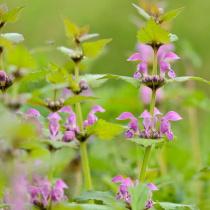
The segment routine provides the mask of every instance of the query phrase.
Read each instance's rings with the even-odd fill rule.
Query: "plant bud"
[[[158,82],[159,80],[159,76],[158,75],[154,75],[153,78],[153,82]]]
[[[148,74],[145,78],[146,82],[152,82],[152,77],[149,75]]]
[[[144,132],[143,134],[141,131],[140,136],[140,138],[145,138]]]
[[[73,130],[71,126],[67,126],[66,129],[66,131],[72,131]]]
[[[158,139],[159,138],[159,134],[157,132],[153,134],[153,139]]]
[[[59,101],[62,106],[65,101],[65,99],[64,98],[60,98]]]
[[[39,199],[35,198],[33,201],[33,204],[36,206],[41,207],[43,205],[41,204]]]
[[[0,82],[5,82],[6,80],[6,73],[5,72],[1,70],[0,73]]]
[[[48,104],[49,104],[53,101],[49,98],[45,98],[44,101]]]
[[[142,83],[146,83],[146,82],[145,78],[142,78]]]
[[[164,83],[165,82],[165,78],[163,77],[161,77],[159,81],[162,83]]]
[[[55,106],[55,103],[54,102],[50,102],[50,106],[53,107]]]
[[[83,90],[85,90],[89,88],[89,87],[85,80],[83,79],[82,79],[79,84],[80,88]]]
[[[60,102],[58,101],[56,101],[55,104],[56,107],[59,107],[60,106]]]
[[[77,128],[76,126],[73,130],[76,135],[79,135],[80,134],[78,126]]]
[[[66,131],[62,139],[64,142],[69,142],[73,141],[74,137],[75,137],[75,133],[72,131]]]

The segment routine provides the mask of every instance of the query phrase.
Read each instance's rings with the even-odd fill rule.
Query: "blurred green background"
[[[105,52],[93,62],[90,69],[90,73],[108,73],[133,76],[136,66],[126,60],[133,51],[137,42],[136,36],[138,28],[131,20],[141,17],[131,3],[141,6],[142,1],[118,0],[59,0],[5,0],[10,9],[26,4],[29,4],[23,11],[20,19],[14,24],[8,24],[3,28],[3,33],[15,32],[23,34],[25,38],[24,45],[29,50],[39,47],[50,47],[49,51],[44,52],[39,55],[39,64],[36,70],[48,65],[49,60],[62,65],[68,60],[55,49],[59,46],[69,46],[65,34],[61,14],[81,26],[90,25],[90,33],[99,33],[101,38],[113,38],[112,42],[107,45]],[[196,87],[198,91],[191,94],[186,93],[186,84],[176,85],[166,85],[165,90],[165,100],[159,106],[160,111],[165,113],[170,110],[177,111],[184,119],[179,122],[172,123],[173,133],[178,137],[177,141],[172,142],[162,150],[153,150],[148,168],[154,169],[148,175],[148,181],[152,181],[160,188],[159,192],[154,193],[154,200],[167,201],[186,204],[195,203],[199,205],[202,210],[207,210],[210,205],[210,173],[200,173],[199,169],[210,165],[210,101],[210,86],[204,83],[196,82]],[[181,58],[193,55],[191,59],[195,61],[193,68],[196,75],[210,81],[210,49],[209,37],[210,33],[209,15],[210,5],[210,0],[179,0],[173,1],[168,0],[163,3],[165,11],[185,7],[184,11],[174,20],[170,31],[179,36],[179,41],[175,42],[176,52]],[[112,177],[118,174],[130,176],[135,180],[138,175],[143,155],[143,149],[125,140],[124,134],[114,140],[103,142],[94,140],[90,147],[90,163],[94,189],[101,190],[118,189],[114,185],[109,183]],[[144,108],[139,97],[139,92],[134,87],[123,82],[109,81],[105,85],[94,91],[95,95],[103,99],[97,103],[106,109],[106,113],[97,115],[114,123],[121,112],[128,111],[132,112],[136,117],[140,115]],[[196,155],[192,151],[191,140],[193,136],[193,127],[199,131],[200,153],[201,158],[197,167],[195,163]],[[184,59],[180,59],[172,67],[178,76],[185,76],[187,65]],[[64,156],[68,152],[58,155],[57,162],[62,162],[64,166],[73,155]],[[83,106],[83,116],[85,120],[93,102]],[[192,107],[198,109],[197,118],[190,118],[190,111]],[[185,50],[186,43],[190,43],[194,51]],[[42,114],[47,115],[46,111],[38,107]],[[33,84],[33,89],[41,86]],[[50,45],[48,40],[52,40],[54,44]],[[25,89],[28,93],[31,89]],[[194,122],[190,129],[190,123]]]

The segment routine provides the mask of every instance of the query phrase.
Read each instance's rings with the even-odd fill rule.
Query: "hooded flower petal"
[[[54,187],[61,188],[68,188],[68,187],[60,178],[58,181],[57,179],[56,185],[55,183]]]
[[[129,112],[125,112],[123,113],[116,119],[120,120],[124,120],[129,118],[130,119],[135,119],[135,117]]]
[[[101,107],[97,105],[93,107],[91,111],[88,115],[88,120],[87,118],[88,124],[88,125],[92,125],[94,122],[98,120],[98,119],[94,114],[97,112],[105,112],[105,110]]]
[[[170,63],[163,61],[168,58],[173,59],[179,59],[179,57],[175,54],[171,52],[168,52],[160,62],[160,76],[165,76],[165,72],[168,70],[170,70],[168,74],[170,78],[171,77],[175,77],[176,76],[172,69],[171,68]]]
[[[39,191],[43,200],[45,208],[48,204],[48,200],[50,196],[51,192],[50,187],[46,185],[45,185],[39,189]]]
[[[148,183],[147,185],[150,189],[151,191],[155,191],[159,189],[152,183]]]
[[[53,112],[55,113],[51,113],[48,115],[48,119],[51,121],[52,120],[60,121],[61,119],[61,118],[58,114],[57,112]]]
[[[34,109],[31,109],[27,111],[26,114],[22,116],[22,119],[25,119],[29,116],[33,116],[40,117],[41,116],[39,112],[38,111]],[[22,113],[20,112],[19,112],[17,113]]]
[[[124,178],[120,175],[118,175],[114,177],[111,181],[111,183],[118,182],[116,183],[121,182],[121,184],[124,180]]]
[[[140,117],[144,118],[143,123],[145,134],[146,136],[150,136],[150,134],[151,126],[152,122],[150,118],[152,118],[152,117],[148,111],[146,109],[141,115]]]
[[[38,198],[38,189],[35,187],[31,185],[30,184],[27,188],[27,191],[30,195],[30,204],[33,204],[34,199]]]
[[[64,195],[64,190],[61,188],[53,188],[52,193],[52,201],[57,202],[55,201],[60,201]]]
[[[148,111],[146,110],[139,116],[143,118],[149,117],[147,118],[152,118],[152,117]]]
[[[156,131],[156,126],[158,119],[156,116],[156,115],[161,114],[163,113],[160,113],[160,112],[155,106],[154,111],[154,115],[153,119],[154,117],[153,122],[153,131]]]
[[[161,61],[166,53],[170,51],[173,51],[174,49],[174,45],[172,43],[168,43],[170,44],[163,45],[158,49],[157,58],[158,61]]]
[[[41,138],[43,137],[42,126],[42,125],[38,120],[36,117],[30,117],[24,121],[27,123],[32,123],[36,124],[36,129],[35,127],[37,135]]]
[[[142,62],[138,64],[137,68],[137,72],[136,72],[135,71],[134,78],[138,78],[142,75],[139,73],[138,72],[139,71],[141,71],[145,77],[148,73],[147,66],[147,62],[143,57],[141,54],[137,53],[133,54],[128,60],[128,61],[132,61],[141,60]]]
[[[164,118],[167,120],[173,121],[177,121],[182,119],[176,112],[172,111],[171,111],[167,113]]]
[[[173,140],[173,134],[170,128],[170,124],[169,120],[171,121],[175,121],[183,119],[176,113],[177,112],[172,111],[168,112],[165,116],[165,117],[162,118],[161,123],[159,129],[159,131],[161,138],[165,132],[169,140]]]
[[[125,136],[129,138],[132,138],[134,134],[133,133],[133,132],[129,130],[133,130],[134,131],[136,135],[140,135],[140,132],[137,119],[129,112],[125,112],[123,113],[116,119],[120,120],[124,120],[130,118],[128,119],[132,119],[133,120],[128,123],[128,128],[129,128],[126,133]]]
[[[59,133],[60,127],[59,122],[61,119],[61,118],[56,112],[54,113],[50,113],[52,114],[48,115],[48,119],[50,120],[49,125],[49,129],[51,137],[52,141],[53,139],[54,141]]]

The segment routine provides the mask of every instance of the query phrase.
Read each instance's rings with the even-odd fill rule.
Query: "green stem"
[[[86,188],[88,190],[92,190],[91,179],[90,171],[89,166],[87,152],[86,146],[86,142],[80,142],[80,147],[82,159],[83,167],[84,174],[85,178]]]
[[[54,92],[54,102],[56,102],[56,97],[57,89],[55,89]]]
[[[152,146],[147,146],[149,147],[146,147],[143,159],[140,175],[139,180],[140,182],[144,183],[146,174],[146,170],[150,154],[150,153]],[[155,105],[156,91],[154,88],[152,91],[152,95],[150,107],[150,113],[152,117],[151,132],[151,136],[153,135],[152,132],[153,125],[154,109]],[[156,75],[157,73],[157,51],[158,49],[154,47],[154,54],[153,71],[153,75]]]
[[[83,171],[85,179],[86,187],[87,190],[92,190],[91,181],[90,171],[89,166],[87,152],[86,146],[86,142],[80,142],[80,148],[82,159]],[[76,110],[77,122],[79,127],[80,133],[83,132],[83,123],[82,114],[81,105],[79,101],[77,104],[76,102]],[[77,62],[75,65],[75,82],[78,83],[79,79],[79,66]],[[91,201],[88,203],[92,203]]]
[[[78,83],[79,81],[79,64],[77,63],[75,63],[75,82]]]
[[[153,68],[153,75],[157,75],[157,54],[158,48],[154,47],[153,50],[154,48],[154,55]]]
[[[139,181],[143,183],[144,183],[146,174],[146,170],[149,157],[150,153],[152,147],[151,146],[147,146],[149,147],[146,147],[143,159],[143,161],[141,169]]]

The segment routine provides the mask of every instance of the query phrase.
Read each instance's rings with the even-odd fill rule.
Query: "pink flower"
[[[125,202],[130,203],[130,195],[128,190],[129,186],[137,187],[135,186],[138,184],[138,180],[135,181],[134,184],[132,182],[129,176],[127,179],[125,179],[120,175],[116,175],[111,181],[111,183],[121,183],[118,188],[118,192],[116,198],[117,200],[124,199],[125,199]],[[156,186],[152,183],[148,183],[147,185],[150,189],[150,196],[147,203],[147,208],[149,208],[153,207],[151,197],[152,199],[152,191],[158,190]]]

